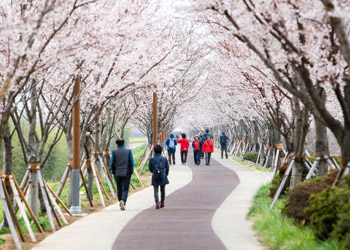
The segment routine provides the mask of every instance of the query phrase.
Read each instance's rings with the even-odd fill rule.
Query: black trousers
[[[154,185],[154,194],[155,202],[158,203],[159,201],[159,188],[160,186],[161,197],[161,202],[164,202],[165,200],[165,185],[159,186],[160,185]]]
[[[194,150],[194,160],[195,164],[199,165],[200,164],[201,150]]]
[[[188,151],[182,151],[180,152],[181,156],[181,162],[185,164],[187,161],[187,159]]]
[[[226,160],[228,158],[227,147],[228,146],[221,146],[221,158],[223,158],[223,154],[225,150]]]
[[[131,174],[126,175],[128,176],[118,176],[114,175],[115,180],[117,185],[117,191],[118,199],[119,201],[123,200],[125,205],[127,200],[129,188],[131,178]]]
[[[175,164],[175,150],[173,149],[169,149],[168,152],[168,161],[171,166],[172,163],[171,158],[173,160],[173,164]]]

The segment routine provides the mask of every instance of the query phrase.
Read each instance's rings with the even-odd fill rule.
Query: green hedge
[[[282,212],[286,198],[285,196],[279,199],[276,203],[273,209],[269,209],[272,200],[269,196],[269,191],[271,187],[271,183],[261,186],[254,197],[253,203],[248,214],[248,218],[253,220],[253,228],[257,233],[258,236],[262,238],[264,245],[267,245],[271,249],[300,250],[298,249],[319,250],[338,250],[342,249],[338,242],[336,240],[322,241],[317,240],[311,228],[296,224],[294,220],[286,217]]]
[[[257,152],[250,152],[246,153],[243,157],[244,161],[245,160],[251,161],[255,163],[257,158],[258,154]]]
[[[319,239],[326,239],[328,238],[340,240],[343,249],[350,249],[350,177],[348,174],[341,182],[338,186],[329,186],[323,191],[315,195],[311,195],[309,208],[305,210],[311,214],[310,219],[310,223],[316,235]]]

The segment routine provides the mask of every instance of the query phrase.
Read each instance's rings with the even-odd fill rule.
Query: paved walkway
[[[128,200],[126,211],[122,212],[117,205],[113,205],[100,212],[88,216],[46,238],[36,249],[112,249],[155,249],[160,246],[164,249],[264,249],[259,242],[250,228],[250,224],[245,218],[253,195],[261,184],[268,181],[270,175],[243,167],[230,160],[220,160],[215,153],[212,165],[208,167],[203,164],[198,167],[193,165],[192,153],[189,157],[189,166],[176,165],[171,168],[170,183],[166,189],[167,195],[165,208],[160,210],[154,210],[153,188],[148,188],[131,196]]]

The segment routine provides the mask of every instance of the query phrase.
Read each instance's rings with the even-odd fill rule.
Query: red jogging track
[[[216,210],[239,183],[237,175],[214,160],[213,159],[210,166],[206,166],[202,159],[201,166],[195,166],[193,160],[193,154],[189,151],[188,164],[193,172],[193,179],[188,185],[166,197],[165,204],[165,208],[158,210],[154,209],[154,206],[142,212],[136,216],[127,224],[114,242],[113,249],[134,250],[147,249],[151,250],[160,249],[172,249],[176,250],[189,249],[208,249],[213,250],[226,249],[211,227],[212,218]]]

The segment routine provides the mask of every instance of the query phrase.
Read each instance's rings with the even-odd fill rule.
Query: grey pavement
[[[252,250],[266,249],[259,241],[251,227],[251,222],[246,219],[246,216],[252,203],[253,197],[256,192],[261,185],[266,183],[271,180],[272,172],[263,172],[248,168],[229,159],[222,159],[218,153],[214,153],[213,158],[224,166],[234,171],[238,176],[240,183],[226,199],[216,211],[212,220],[212,226],[215,233],[221,240],[227,249],[231,250],[239,250],[243,249]]]
[[[127,203],[125,211],[120,211],[119,203],[107,207],[101,211],[89,215],[75,222],[71,225],[65,227],[45,238],[38,246],[32,249],[39,250],[47,249],[52,250],[94,250],[99,249],[103,250],[112,249],[113,244],[118,235],[125,225],[135,216],[144,210],[154,205],[153,187],[149,187],[128,197]],[[166,191],[168,195],[188,184],[192,179],[192,172],[189,167],[177,164],[170,169],[169,179],[170,183],[167,187]],[[180,159],[177,159],[178,164]]]
[[[144,210],[154,206],[153,193],[153,188],[150,187],[131,195],[128,199],[126,211],[120,211],[118,204],[111,205],[99,212],[94,213],[83,218],[49,236],[36,247],[32,249],[40,250],[45,249],[55,250],[64,249],[68,250],[111,249],[114,242],[121,231],[128,222],[137,215]],[[258,240],[251,228],[251,223],[245,218],[253,197],[260,185],[269,181],[271,177],[271,173],[260,172],[248,168],[230,160],[221,160],[219,154],[214,153],[213,158],[218,161],[224,166],[234,171],[240,179],[240,183],[226,199],[216,211],[212,220],[212,228],[227,249],[265,249]],[[190,183],[192,179],[192,172],[189,167],[177,164],[176,166],[172,167],[169,176],[170,182],[166,190],[168,195]],[[188,161],[194,161],[190,157]],[[179,164],[180,159],[176,159]]]

